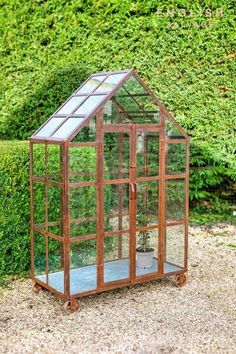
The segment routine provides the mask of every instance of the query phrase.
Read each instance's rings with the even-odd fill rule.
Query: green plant
[[[148,252],[152,250],[150,247],[150,231],[148,230],[143,230],[145,231],[140,231],[138,237],[138,242],[139,246],[137,249],[137,251],[142,252]],[[142,209],[139,209],[139,213],[137,215],[137,221],[139,225],[146,226],[150,220],[150,217],[148,216],[148,212],[147,208],[143,207]]]

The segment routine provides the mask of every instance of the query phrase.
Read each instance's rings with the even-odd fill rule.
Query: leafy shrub
[[[233,221],[232,210],[233,205],[235,205],[236,195],[236,170],[235,159],[232,159],[231,164],[220,161],[217,151],[215,154],[209,152],[208,144],[204,141],[199,143],[193,142],[191,145],[190,178],[190,219],[191,221],[203,224],[208,222],[212,223],[215,221],[226,221],[230,222]]]
[[[0,204],[0,275],[14,273],[18,274],[29,270],[30,264],[30,244],[29,231],[30,209],[29,176],[29,151],[27,142],[0,142],[1,155],[0,164],[0,194],[1,192]]]
[[[235,69],[234,4],[233,0],[224,0],[211,3],[212,17],[208,18],[204,14],[210,3],[205,0],[201,2],[202,16],[199,10],[199,4],[193,0],[187,2],[181,1],[175,4],[175,16],[171,18],[165,15],[167,8],[172,8],[172,2],[103,0],[98,2],[72,0],[68,2],[56,0],[30,2],[25,0],[18,2],[14,0],[5,0],[0,9],[0,29],[4,40],[0,41],[0,62],[2,69],[0,75],[0,139],[24,139],[33,133],[84,80],[91,72],[112,70],[132,67],[136,69],[194,140],[191,146],[191,200],[200,202],[213,194],[212,189],[223,183],[231,185],[236,179],[235,152],[235,95],[232,74]],[[194,16],[178,17],[176,8],[182,8],[193,11]],[[215,16],[216,9],[220,6],[223,11],[223,16]],[[162,9],[162,14],[157,17],[156,8]]]

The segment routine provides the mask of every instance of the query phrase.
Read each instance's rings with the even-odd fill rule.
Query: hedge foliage
[[[29,178],[29,155],[28,142],[6,142],[0,144],[1,157],[0,162],[0,192],[1,196],[0,201],[0,276],[13,273],[18,274],[22,273],[29,269],[30,263],[30,244],[29,231],[30,209]]]
[[[27,139],[91,72],[127,68],[135,68],[149,86],[165,104],[179,122],[192,137],[191,150],[191,186],[190,197],[197,213],[204,214],[207,208],[214,204],[222,217],[222,197],[234,199],[235,194],[236,167],[235,152],[236,148],[235,129],[235,89],[233,77],[236,68],[235,53],[234,0],[209,1],[175,0],[175,17],[166,17],[166,9],[173,7],[173,1],[149,0],[99,0],[37,0],[33,1],[3,0],[0,5],[0,95],[0,139]],[[1,144],[0,175],[1,191],[2,197],[0,203],[1,271],[23,271],[28,260],[28,232],[29,206],[28,177],[28,156],[27,143],[17,144],[13,143],[10,152],[5,144]],[[183,18],[177,15],[178,8],[186,9],[187,16]],[[222,8],[223,16],[215,16],[218,7]],[[208,18],[205,11],[208,8],[212,9],[212,16]],[[158,16],[156,12],[158,7],[163,12]],[[3,235],[7,235],[7,242],[3,243]],[[191,9],[193,13],[193,18],[188,14]],[[200,206],[195,203],[205,201]]]
[[[211,189],[231,185],[236,179],[235,142],[235,88],[233,80],[233,73],[236,68],[235,53],[234,0],[209,1],[179,0],[174,1],[174,17],[168,17],[165,12],[173,7],[173,1],[147,0],[103,0],[99,1],[91,0],[37,0],[32,2],[15,0],[3,0],[0,7],[0,64],[2,68],[0,75],[0,139],[24,139],[29,137],[33,132],[81,83],[92,72],[134,67],[149,86],[165,104],[192,138],[191,157],[191,177],[195,184],[191,191],[191,200],[204,200],[212,194]],[[186,9],[186,16],[181,18],[178,14],[178,9]],[[219,17],[219,8],[223,10]]]

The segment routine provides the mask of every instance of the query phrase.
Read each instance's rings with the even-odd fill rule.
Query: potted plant
[[[154,251],[154,249],[150,247],[150,231],[148,230],[143,230],[145,231],[140,231],[139,236],[139,245],[137,249],[136,250],[136,266],[140,268],[151,268],[153,263]],[[146,210],[142,210],[137,216],[137,218],[139,225],[146,226],[148,221],[148,218]]]

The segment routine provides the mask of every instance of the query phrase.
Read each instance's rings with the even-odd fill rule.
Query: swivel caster
[[[78,309],[79,311],[80,306],[79,302],[72,298],[72,299],[69,300],[65,302],[64,306],[64,310],[68,313],[72,313],[77,311]]]
[[[182,273],[177,275],[176,274],[175,279],[176,285],[177,287],[181,287],[184,286],[187,280],[186,275]]]
[[[33,282],[32,288],[33,292],[37,294],[42,290],[42,286],[35,282],[34,284]]]

